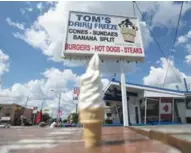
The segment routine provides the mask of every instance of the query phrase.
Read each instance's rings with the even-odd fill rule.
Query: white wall
[[[138,124],[136,121],[136,117],[135,106],[138,106],[138,102],[137,97],[131,97],[131,95],[128,101],[129,103],[128,107],[129,105],[129,121],[133,124]]]
[[[144,93],[144,97],[175,97],[184,98],[185,97],[184,94],[180,93],[169,93],[162,91],[164,92],[153,91],[145,90]]]
[[[186,123],[186,118],[185,120],[186,113],[185,109],[186,111],[186,106],[185,102],[177,102],[177,106],[179,115],[181,119],[181,122]]]

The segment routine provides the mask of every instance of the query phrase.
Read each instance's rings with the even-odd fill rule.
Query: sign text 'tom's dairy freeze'
[[[118,29],[117,25],[111,24],[111,19],[110,17],[98,16],[92,16],[88,15],[76,14],[77,21],[69,21],[69,27],[73,27],[72,28],[69,29],[69,33],[73,33],[74,34],[73,37],[74,40],[85,40],[98,41],[98,37],[95,36],[100,36],[99,39],[100,39],[99,41],[115,42],[114,41],[115,37],[119,36],[118,35],[117,32],[114,31],[119,30]],[[88,32],[88,30],[93,30],[91,29],[96,29],[89,33]],[[84,28],[87,30],[80,29],[82,30],[78,30],[78,27],[79,28]],[[96,31],[97,30],[105,30],[105,31]],[[109,30],[111,30],[110,31],[106,31],[106,30]],[[89,34],[93,34],[91,35],[87,35]]]
[[[66,40],[65,50],[64,54],[72,53],[73,54],[84,54],[82,55],[91,54],[97,52],[102,55],[109,56],[113,56],[134,57],[139,58],[139,57],[143,59],[144,53],[141,36],[139,23],[138,19],[118,16],[106,15],[98,14],[94,14],[78,12],[70,12]]]

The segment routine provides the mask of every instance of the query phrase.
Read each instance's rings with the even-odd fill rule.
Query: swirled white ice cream
[[[80,81],[80,89],[79,102],[78,106],[80,110],[84,109],[95,108],[104,107],[103,94],[102,90],[103,86],[102,82],[101,81],[100,67],[100,63],[99,56],[96,54],[95,54],[90,61],[87,69],[86,73],[81,76]]]

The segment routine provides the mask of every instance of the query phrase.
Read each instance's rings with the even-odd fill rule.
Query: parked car
[[[6,123],[0,123],[0,128],[10,128],[10,124]]]
[[[1,117],[0,124],[0,128],[9,128],[10,126],[10,122],[11,124],[10,119],[12,118],[8,117]]]
[[[32,121],[30,119],[26,118],[25,117],[24,121],[23,121],[25,126],[32,126]]]

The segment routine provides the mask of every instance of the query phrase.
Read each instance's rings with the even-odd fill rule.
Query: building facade
[[[152,124],[175,123],[190,123],[191,119],[191,93],[189,92],[172,90],[154,87],[129,83],[126,84],[127,98],[127,104],[128,111],[127,109],[128,114],[124,117],[121,93],[121,85],[119,81],[111,81],[104,91],[104,99],[106,104],[105,115],[105,119],[111,119],[114,124],[123,124],[123,117],[128,121],[129,125],[146,124]]]
[[[26,118],[31,119],[32,117],[32,112],[33,110],[29,108],[26,108],[17,104],[0,104],[0,121],[1,119],[1,118],[6,117],[10,117],[10,123],[13,125],[20,125],[21,123],[21,115],[22,115]]]

